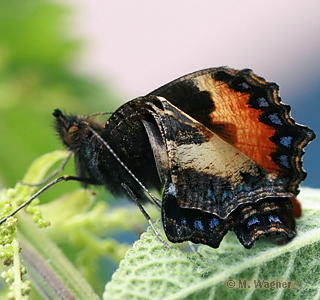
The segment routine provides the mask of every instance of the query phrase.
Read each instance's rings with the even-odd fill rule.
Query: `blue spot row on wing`
[[[206,229],[208,230],[212,230],[216,228],[220,223],[219,219],[216,217],[211,217],[211,218],[207,216],[206,218],[205,216],[202,218],[196,218],[193,222],[193,229],[198,230],[205,231]],[[182,218],[180,222],[181,227],[182,226],[186,226],[188,221],[184,218]],[[207,225],[207,226],[204,225],[203,221],[206,221]]]
[[[195,229],[199,230],[204,231],[204,227],[202,223],[201,219],[196,219],[198,220],[195,220],[193,225]]]
[[[221,197],[221,202],[223,202],[228,199],[233,198],[234,194],[233,193],[230,189],[224,189]]]
[[[251,89],[251,87],[247,82],[244,82],[237,84],[244,89],[247,90],[247,89]]]
[[[263,97],[259,97],[257,100],[259,107],[268,107],[269,105],[269,104],[265,98]]]
[[[247,224],[248,229],[249,228],[253,225],[256,224],[260,224],[260,221],[259,220],[256,216],[250,219],[249,220]]]
[[[279,163],[285,167],[288,168],[290,168],[290,164],[288,155],[281,155],[277,158],[279,159]]]
[[[284,136],[280,138],[280,143],[281,145],[287,147],[288,149],[291,145],[293,138],[292,136]]]
[[[268,117],[270,121],[274,124],[279,125],[283,125],[283,124],[277,113],[272,113],[274,114],[270,114]]]
[[[249,192],[253,189],[248,185],[238,184],[235,190],[235,194],[242,192]]]
[[[212,187],[210,186],[207,191],[206,198],[211,200],[215,203],[217,203],[217,201],[215,195],[215,194]]]
[[[270,215],[268,216],[269,222],[271,222],[282,223],[278,216],[274,215]]]

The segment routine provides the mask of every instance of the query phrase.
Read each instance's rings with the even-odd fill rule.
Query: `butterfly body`
[[[139,180],[149,187],[160,190],[161,186],[155,167],[154,161],[146,132],[143,136],[143,124],[135,119],[136,113],[132,114],[128,106],[125,110],[125,115],[117,114],[111,117],[109,121],[112,125],[96,124],[89,119],[72,115],[65,115],[57,109],[54,114],[56,118],[56,127],[58,132],[65,145],[74,153],[76,170],[76,174],[81,179],[84,186],[91,184],[104,186],[116,196],[120,196],[127,195],[121,186],[122,182],[130,186],[141,202],[150,201],[137,182],[131,177],[99,139],[86,129],[90,126],[96,130],[112,148],[116,149],[118,157],[125,163],[131,167],[131,171],[139,177]],[[76,144],[68,143],[74,131],[78,135]],[[137,130],[131,131],[134,126]],[[76,131],[72,128],[78,128]],[[136,127],[140,126],[141,130]]]

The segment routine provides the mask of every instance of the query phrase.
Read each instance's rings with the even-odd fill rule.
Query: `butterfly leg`
[[[142,213],[153,230],[160,241],[169,249],[171,248],[167,242],[162,238],[160,234],[155,227],[150,217],[143,207],[139,202],[137,198],[130,188],[129,187],[129,186],[124,183],[121,183],[122,186],[126,191],[133,201],[138,207]]]
[[[37,192],[30,198],[25,202],[23,203],[12,212],[0,221],[0,225],[4,223],[8,218],[13,216],[14,215],[23,208],[30,204],[32,201],[45,191],[54,185],[62,181],[70,181],[70,180],[88,183],[88,184],[93,183],[90,179],[81,178],[73,176],[68,175],[64,175],[64,176],[59,177],[49,183],[42,188]]]

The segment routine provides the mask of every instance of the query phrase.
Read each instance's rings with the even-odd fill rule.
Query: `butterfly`
[[[245,248],[251,248],[260,237],[264,236],[279,244],[285,244],[295,236],[295,218],[301,216],[301,207],[296,198],[299,192],[299,185],[307,176],[301,164],[305,146],[316,136],[308,127],[295,123],[290,114],[290,107],[281,102],[276,84],[268,82],[247,69],[241,70],[221,67],[198,71],[179,78],[142,97],[129,101],[116,110],[105,124],[95,122],[93,118],[65,114],[60,110],[55,110],[56,129],[64,145],[74,154],[77,177],[73,177],[85,186],[90,184],[103,186],[117,196],[129,194],[143,204],[151,199],[161,208],[162,222],[166,236],[172,242],[190,241],[217,248],[228,231],[233,231]],[[153,188],[162,193],[162,201],[158,200],[149,193]]]

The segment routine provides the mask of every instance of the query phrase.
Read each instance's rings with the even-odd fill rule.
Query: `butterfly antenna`
[[[129,186],[124,183],[121,183],[121,185],[126,191],[135,204],[136,204],[146,219],[149,224],[152,228],[159,240],[169,249],[171,248],[167,242],[162,238],[160,234],[155,227],[150,217],[143,207],[139,202],[136,196],[133,192],[129,187]]]
[[[112,114],[115,112],[113,111],[103,111],[105,112],[101,112],[93,113],[87,116],[86,118],[97,116],[104,115]]]
[[[103,143],[103,144],[109,151],[119,163],[132,177],[145,191],[150,197],[155,205],[161,208],[161,201],[152,195],[150,192],[142,183],[132,172],[122,161],[115,152],[105,140],[94,130],[93,130],[87,122],[83,121],[82,123],[88,126],[89,130],[96,136],[99,141]]]

